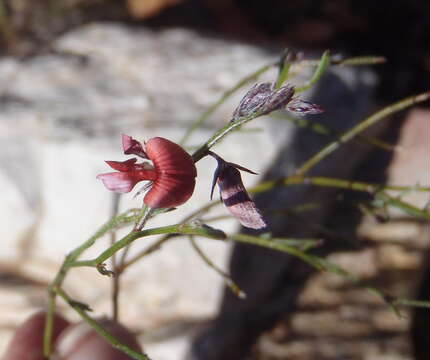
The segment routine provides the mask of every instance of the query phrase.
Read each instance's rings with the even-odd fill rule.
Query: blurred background
[[[384,55],[389,62],[375,70],[343,70],[339,73],[351,95],[342,99],[335,90],[324,105],[328,113],[345,100],[341,129],[350,127],[349,111],[365,116],[382,105],[428,89],[430,65],[428,3],[423,1],[356,1],[160,0],[0,0],[0,148],[0,186],[3,194],[0,204],[0,354],[19,323],[46,304],[46,289],[66,254],[94,233],[112,215],[113,198],[94,177],[108,169],[103,160],[123,160],[120,138],[122,132],[142,141],[158,135],[178,142],[190,125],[229,88],[260,67],[276,60],[284,47],[293,47],[316,59],[325,48],[347,56]],[[255,359],[399,360],[413,359],[410,341],[410,313],[400,319],[376,297],[331,274],[315,274],[300,294],[296,311],[287,320],[280,317],[274,329],[261,335],[252,353]],[[216,314],[223,291],[223,280],[202,262],[186,239],[176,239],[126,272],[122,279],[120,321],[137,333],[148,354],[156,360],[185,359],[191,341]],[[359,248],[330,255],[332,259],[370,283],[400,296],[415,297],[429,241],[429,224],[393,213],[390,222],[379,222],[369,215],[358,226]],[[294,144],[294,125],[266,117],[250,124],[249,131],[231,135],[216,151],[223,157],[264,175],[287,144]],[[400,117],[408,119],[397,138],[399,144],[388,169],[360,167],[360,172],[382,172],[391,183],[405,185],[428,184],[428,111],[420,107]],[[65,286],[73,297],[89,304],[98,315],[111,315],[111,280],[90,269],[72,270]],[[151,227],[177,222],[197,207],[207,203],[215,164],[210,158],[198,163],[199,180],[193,198],[178,210],[155,219]],[[190,139],[186,150],[192,151],[228,121],[246,89],[232,96]],[[201,243],[212,261],[227,269],[230,245],[202,239]],[[140,206],[141,199],[128,194],[120,199],[120,209]],[[427,195],[405,194],[415,204],[423,206],[429,201]],[[106,238],[85,254],[89,259],[109,245]],[[227,231],[237,230],[234,220],[222,220],[215,225]],[[73,322],[79,318],[62,302],[59,308]],[[372,91],[360,102],[358,89],[364,82]],[[246,186],[257,184],[260,177],[244,175]],[[132,255],[147,246],[141,241],[132,248]],[[271,82],[276,75],[276,68],[262,78]],[[226,215],[223,208],[209,215]]]

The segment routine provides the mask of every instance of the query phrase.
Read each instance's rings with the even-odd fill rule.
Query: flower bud
[[[294,86],[288,84],[277,89],[274,88],[274,84],[270,83],[262,83],[258,84],[255,84],[245,95],[234,112],[232,121],[238,120],[239,118],[251,116],[254,114],[264,115],[276,110],[284,108],[292,98],[294,94]]]
[[[320,106],[298,98],[293,98],[295,91],[294,85],[287,84],[279,88],[275,88],[275,85],[271,83],[261,83],[259,84],[255,84],[245,95],[240,102],[233,114],[232,121],[236,121],[241,118],[248,117],[258,114],[258,116],[265,115],[277,110],[285,109],[297,115],[308,115],[319,114],[324,111]]]
[[[286,109],[296,115],[311,115],[320,114],[320,113],[324,112],[323,108],[316,104],[297,98],[293,98],[287,105]]]

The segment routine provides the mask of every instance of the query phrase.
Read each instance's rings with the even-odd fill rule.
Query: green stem
[[[101,336],[104,338],[114,347],[128,355],[134,359],[141,360],[150,360],[150,358],[145,354],[140,353],[123,344],[115,337],[107,331],[96,321],[87,314],[87,311],[69,296],[60,288],[56,288],[55,290],[59,296],[63,298],[82,318],[85,321]]]
[[[225,235],[222,231],[214,229],[204,225],[200,226],[195,226],[187,224],[177,224],[168,226],[149,229],[136,232],[132,232],[117,242],[106,250],[95,259],[71,262],[66,264],[67,267],[78,267],[82,266],[97,267],[109,258],[116,252],[132,243],[134,241],[140,238],[152,235],[165,234],[175,234],[196,235],[216,239],[225,239]]]
[[[428,192],[430,191],[430,187],[417,187],[373,184],[369,183],[333,178],[325,177],[307,177],[294,175],[290,177],[276,180],[268,181],[262,183],[249,190],[250,193],[259,193],[267,191],[275,187],[280,186],[309,185],[327,187],[333,187],[357,191],[366,192],[374,195],[376,199],[382,200],[385,203],[402,210],[409,215],[420,218],[430,219],[430,213],[425,209],[420,209],[395,197],[389,195],[384,191],[415,191]]]
[[[134,216],[130,216],[130,213],[135,211],[128,211],[112,219],[104,225],[91,237],[80,246],[71,252],[65,259],[52,283],[49,287],[49,295],[48,306],[45,324],[43,347],[43,353],[46,358],[50,357],[52,350],[52,338],[54,315],[56,304],[56,298],[57,294],[54,289],[60,288],[66,276],[69,269],[68,264],[75,261],[82,253],[90,247],[100,238],[113,229],[134,221],[136,217]]]
[[[430,220],[430,213],[426,210],[419,209],[419,208],[401,200],[398,198],[393,197],[383,192],[377,192],[375,195],[376,199],[379,199],[388,204],[394,207],[398,208],[402,210],[407,214],[411,216],[420,218]]]
[[[219,130],[204,144],[192,155],[194,162],[198,161],[202,158],[207,155],[211,147],[212,147],[224,137],[231,132],[248,122],[260,116],[261,116],[262,112],[257,112],[247,117],[243,117],[233,122],[229,123]]]
[[[136,224],[134,228],[134,231],[138,231],[142,230],[146,223],[151,217],[153,213],[154,210],[148,206],[146,205],[145,204],[141,211],[141,213],[138,218]]]
[[[369,55],[367,56],[352,57],[338,60],[332,58],[329,65],[338,66],[364,66],[382,64],[386,62],[386,57]],[[315,60],[304,60],[297,64],[300,66],[318,66],[319,61]]]
[[[290,116],[280,113],[275,113],[270,115],[277,119],[289,121],[300,127],[308,129],[316,133],[327,136],[338,136],[341,134],[337,131],[336,131],[328,126],[313,120],[311,121],[306,118],[298,118]],[[375,137],[359,135],[356,139],[362,143],[370,144],[387,151],[391,151],[395,150],[395,146],[380,139]]]
[[[229,236],[229,238],[237,242],[252,244],[259,246],[265,247],[271,249],[280,251],[285,252],[298,258],[319,270],[323,270],[324,268],[320,263],[319,258],[312,254],[308,254],[301,250],[296,246],[292,246],[288,244],[287,240],[288,241],[299,242],[305,243],[307,241],[318,242],[321,240],[315,239],[282,239],[287,241],[281,241],[274,239],[267,239],[260,236],[255,236],[243,234],[237,234]]]
[[[375,287],[367,285],[356,275],[349,272],[340,266],[316,255],[305,253],[293,247],[285,246],[277,242],[276,239],[266,239],[259,237],[248,235],[239,234],[229,237],[235,241],[251,244],[285,252],[297,257],[301,259],[318,270],[326,271],[342,277],[356,285],[366,290],[379,298],[386,303],[389,304],[396,315],[400,317],[399,305],[430,308],[430,301],[420,301],[394,297],[389,295],[384,291]]]
[[[117,260],[115,254],[111,259],[111,266],[115,274],[118,274],[114,278],[112,282],[111,294],[112,312],[112,317],[114,321],[119,321],[119,301],[120,285],[120,281],[121,275],[116,273],[117,267]],[[121,194],[113,193],[112,200],[110,216],[112,218],[118,216]],[[117,238],[117,231],[112,231],[110,235],[110,244],[112,245],[116,242]]]
[[[196,242],[193,236],[189,236],[190,242],[193,248],[202,260],[213,270],[217,273],[223,278],[225,283],[232,292],[238,297],[242,299],[246,298],[246,294],[233,280],[230,275],[216,265],[204,252]]]
[[[369,55],[371,56],[364,56],[347,58],[337,62],[332,63],[335,65],[346,66],[354,66],[373,65],[382,64],[386,62],[386,58],[381,56],[373,56]]]
[[[290,49],[285,49],[285,50],[282,54],[279,61],[279,71],[275,87],[277,89],[279,89],[286,80],[287,80],[292,63],[290,59],[293,55]]]
[[[330,143],[326,146],[314,156],[303,164],[296,172],[296,175],[303,175],[325,158],[339,148],[340,145],[347,142],[355,137],[374,124],[388,116],[405,109],[415,104],[423,102],[430,98],[430,92],[426,92],[418,95],[409,97],[384,108],[373,115],[367,118],[342,135],[335,141]]]
[[[345,189],[374,193],[386,190],[400,191],[411,190],[410,186],[385,185],[362,182],[328,177],[310,177],[295,175],[289,177],[276,180],[266,181],[252,188],[249,192],[254,193],[259,193],[267,191],[277,186],[306,185],[310,185],[328,187],[335,187]],[[412,190],[426,192],[430,191],[430,187],[412,187]]]
[[[313,75],[310,80],[300,87],[296,87],[295,90],[295,94],[298,94],[305,91],[309,89],[317,82],[318,82],[329,66],[330,64],[330,53],[327,49],[323,54]]]
[[[263,66],[256,71],[241,80],[234,86],[230,89],[225,92],[218,101],[208,108],[189,128],[179,143],[182,145],[184,145],[194,131],[198,129],[216,110],[220,106],[234,93],[241,88],[250,82],[255,80],[262,74],[268,70],[276,64],[272,63]]]
[[[122,266],[119,271],[122,271],[138,261],[142,258],[152,253],[160,248],[167,241],[173,237],[172,234],[165,234],[162,238],[158,240],[147,248],[137,254],[131,259]],[[201,215],[209,211],[213,207],[220,204],[222,201],[212,201],[203,206],[184,218],[181,222],[183,224],[188,222],[200,215]]]

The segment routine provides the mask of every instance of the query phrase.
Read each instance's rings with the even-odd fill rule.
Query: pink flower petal
[[[148,157],[141,143],[129,136],[124,134],[122,134],[122,142],[123,150],[125,154],[133,154],[143,158],[148,159]]]
[[[97,179],[101,179],[106,188],[112,191],[119,193],[126,193],[131,191],[137,182],[144,180],[133,176],[131,172],[114,172],[110,173],[106,173],[98,175]]]

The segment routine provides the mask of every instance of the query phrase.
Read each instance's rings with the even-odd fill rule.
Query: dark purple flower
[[[260,115],[264,115],[276,110],[278,110],[286,106],[293,96],[294,94],[294,86],[288,84],[278,89],[274,89],[274,84],[266,82],[268,83],[257,83],[247,92],[240,102],[233,114],[232,121],[236,121],[238,118],[251,116],[256,113]]]
[[[266,83],[257,83],[246,93],[235,110],[231,121],[236,121],[241,118],[252,116],[256,114],[259,116],[268,114],[276,110],[285,109],[296,114],[302,115],[309,114],[318,114],[323,112],[323,109],[317,105],[298,98],[293,98],[295,91],[294,86],[289,84],[276,89],[274,84],[268,82]]]
[[[257,83],[247,92],[240,102],[233,114],[233,122],[239,118],[248,116],[260,110],[269,96],[272,92],[272,83]]]
[[[218,184],[220,191],[221,200],[233,216],[245,227],[256,229],[261,229],[267,226],[261,214],[255,204],[249,196],[243,184],[239,170],[246,171],[250,173],[255,174],[254,172],[239,165],[225,161],[213,152],[208,153],[217,160],[218,164],[217,168],[215,172],[211,192],[211,200],[212,198],[215,184]]]

